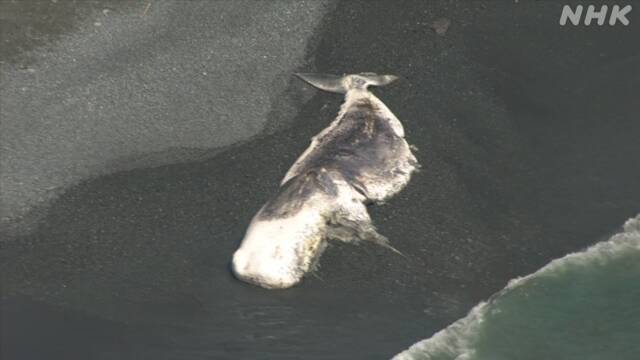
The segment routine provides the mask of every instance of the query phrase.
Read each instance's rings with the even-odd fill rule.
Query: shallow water
[[[467,360],[502,359],[638,359],[640,355],[640,288],[637,283],[640,276],[640,216],[626,222],[623,232],[616,234],[607,241],[599,243],[582,252],[574,253],[553,261],[535,273],[525,277],[512,280],[504,289],[489,300],[478,305],[465,317],[428,339],[416,344],[406,351],[396,356],[396,360],[413,359],[463,359]]]
[[[84,17],[83,28],[59,39],[69,52],[45,52],[53,67],[30,66],[15,73],[4,72],[5,101],[18,99],[1,111],[15,110],[15,118],[3,117],[3,134],[13,142],[30,138],[27,155],[60,141],[35,162],[13,161],[21,167],[10,171],[7,150],[2,152],[4,173],[24,182],[14,195],[29,194],[35,185],[73,176],[65,164],[98,176],[69,187],[47,207],[30,233],[1,238],[0,268],[2,300],[3,358],[90,359],[240,359],[367,359],[388,358],[459,319],[483,299],[500,290],[509,279],[534,272],[550,260],[584,248],[640,210],[640,169],[632,158],[640,152],[637,91],[640,75],[637,26],[561,28],[557,21],[563,4],[552,2],[441,1],[389,2],[339,2],[319,20],[303,7],[300,13],[319,21],[304,52],[304,70],[331,73],[366,71],[388,72],[402,77],[398,82],[375,92],[402,122],[423,168],[404,191],[385,205],[370,208],[376,226],[406,258],[375,246],[332,245],[322,257],[320,270],[297,287],[279,293],[258,289],[234,280],[227,266],[252,216],[277,189],[279,181],[311,139],[336,116],[342,97],[316,92],[297,81],[283,94],[273,86],[288,83],[296,52],[289,48],[306,38],[284,19],[305,27],[312,24],[295,14],[289,2],[261,6],[287,8],[272,15],[256,8],[251,12],[278,29],[278,41],[253,41],[257,22],[215,10],[220,2],[176,2],[155,0],[142,18],[147,1],[135,2],[133,15],[97,8],[98,19]],[[225,125],[239,131],[266,128],[259,137],[210,153],[209,148],[231,142]],[[84,169],[85,159],[113,159],[108,149],[126,157],[103,169]],[[452,23],[445,35],[436,34],[430,25],[438,18],[448,18]],[[51,130],[49,140],[36,135],[40,118]],[[6,121],[14,121],[29,137],[7,130]],[[220,110],[243,110],[236,116],[219,116]],[[80,51],[80,65],[65,61]],[[54,168],[56,178],[31,173],[46,174]],[[269,30],[254,38],[273,37]]]

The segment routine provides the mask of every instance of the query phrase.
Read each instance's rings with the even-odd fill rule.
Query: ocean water
[[[416,343],[407,350],[395,356],[394,360],[424,359],[443,360],[447,359],[466,360],[554,360],[640,360],[640,215],[624,223],[623,231],[583,251],[574,253],[553,261],[531,275],[511,280],[505,288],[486,301],[473,308],[466,317],[459,320],[427,339]]]

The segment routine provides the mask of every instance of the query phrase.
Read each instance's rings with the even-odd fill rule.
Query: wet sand
[[[561,5],[552,3],[472,2],[442,2],[394,4],[341,2],[324,17],[306,51],[309,71],[336,73],[367,71],[397,74],[403,79],[375,92],[405,124],[408,142],[418,147],[416,154],[423,168],[402,193],[387,204],[370,208],[373,220],[405,258],[376,246],[332,244],[321,260],[321,269],[298,287],[283,291],[265,291],[234,280],[227,265],[252,215],[276,189],[279,180],[315,134],[335,116],[342,98],[334,94],[317,93],[299,108],[291,126],[235,144],[206,159],[150,168],[142,167],[87,180],[70,188],[51,205],[33,233],[3,240],[0,270],[3,274],[2,347],[6,358],[94,358],[98,359],[307,358],[388,358],[466,314],[477,303],[503,287],[510,278],[533,272],[549,260],[590,245],[640,211],[640,167],[633,165],[640,153],[637,90],[640,83],[638,31],[632,16],[630,27],[564,28],[558,25]],[[431,24],[442,17],[451,20],[446,33],[436,34]],[[37,342],[55,335],[55,341]]]

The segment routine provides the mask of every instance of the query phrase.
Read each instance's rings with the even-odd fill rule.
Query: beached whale
[[[308,271],[312,270],[324,249],[328,240],[332,239],[349,242],[370,241],[393,249],[386,238],[377,232],[366,209],[366,204],[381,202],[397,193],[406,186],[418,164],[404,136],[403,126],[386,105],[370,92],[366,87],[385,85],[395,80],[396,76],[362,73],[342,76],[311,74],[297,74],[300,78],[323,90],[345,94],[345,100],[336,119],[326,128],[313,138],[309,147],[296,161],[282,180],[278,193],[261,208],[251,221],[240,247],[233,256],[232,269],[238,279],[267,288],[286,288],[297,284]]]

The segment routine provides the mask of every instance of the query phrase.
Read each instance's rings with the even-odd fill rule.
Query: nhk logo
[[[586,11],[582,17],[584,8],[581,4],[572,9],[570,5],[564,5],[559,22],[562,26],[566,25],[568,19],[574,26],[581,25],[581,20],[582,18],[584,25],[588,26],[592,24],[592,21],[596,20],[599,27],[605,24],[608,14],[608,24],[612,26],[617,24],[618,22],[626,26],[630,23],[626,16],[632,9],[632,5],[627,5],[623,7],[616,5],[612,6],[611,11],[608,12],[609,9],[607,5],[602,5],[598,11],[594,5],[586,6]]]

